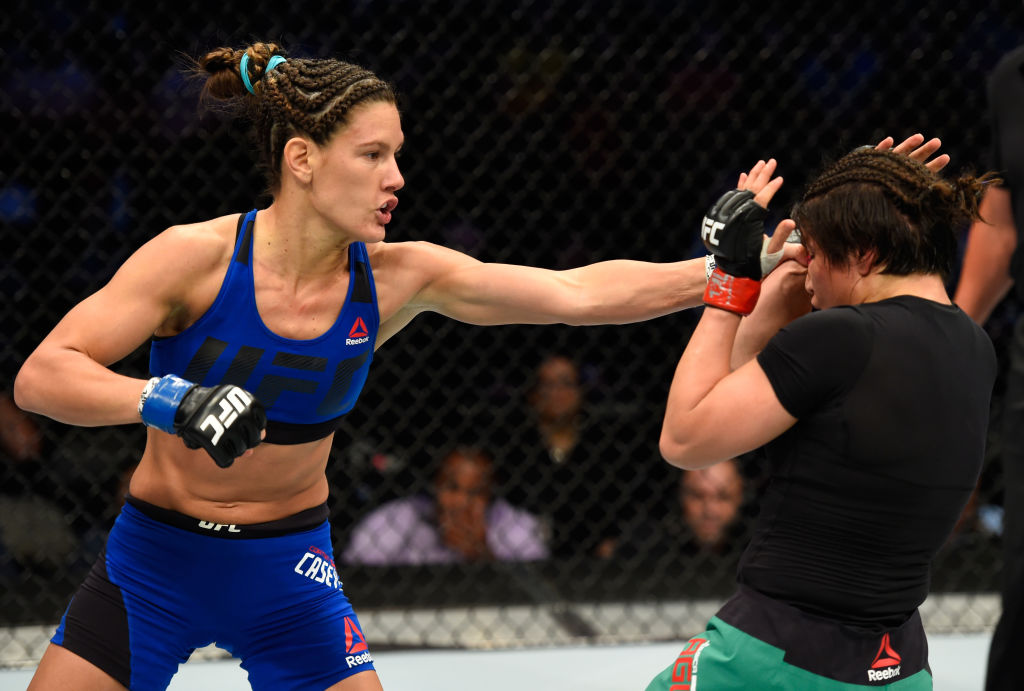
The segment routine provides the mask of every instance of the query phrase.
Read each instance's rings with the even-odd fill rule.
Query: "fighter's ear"
[[[307,184],[312,180],[313,172],[313,160],[316,156],[316,146],[305,137],[295,136],[288,140],[284,146],[282,158],[282,175],[289,174],[302,184]]]
[[[869,274],[878,267],[878,255],[875,249],[862,251],[859,258],[854,261],[854,265],[861,276],[865,276]]]

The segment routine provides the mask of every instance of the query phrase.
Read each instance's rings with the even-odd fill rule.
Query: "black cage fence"
[[[787,182],[772,212],[778,220],[823,161],[856,145],[918,132],[941,137],[955,168],[985,169],[989,158],[984,81],[999,57],[1023,40],[1024,9],[1019,2],[706,3],[660,0],[575,2],[413,1],[317,3],[24,2],[0,16],[0,239],[0,414],[0,665],[33,662],[102,544],[143,444],[142,426],[83,429],[20,413],[9,398],[19,364],[70,307],[102,285],[137,246],[170,225],[244,211],[267,202],[244,129],[197,108],[197,90],[183,73],[183,58],[217,46],[275,39],[297,56],[334,56],[360,63],[394,83],[399,94],[407,145],[400,161],[407,182],[388,237],[434,241],[482,259],[563,269],[613,257],[666,261],[702,256],[698,227],[705,207],[757,158],[776,156]],[[765,477],[759,453],[738,459],[730,497],[719,508],[660,460],[656,440],[669,381],[699,309],[643,323],[604,327],[530,326],[474,327],[426,314],[378,350],[364,394],[335,439],[330,464],[332,527],[339,570],[371,644],[379,646],[491,646],[669,638],[690,635],[730,589]],[[993,436],[978,493],[935,566],[930,627],[957,630],[991,626],[998,607],[1001,482],[998,434]],[[386,519],[397,506],[439,523],[438,473],[447,454],[481,452],[490,462],[489,517],[503,511],[512,528],[488,557],[411,541]],[[538,423],[544,406],[580,409],[572,442],[552,451]],[[1000,349],[1018,306],[1007,301],[987,326]],[[702,501],[723,535],[704,540],[693,506]],[[146,377],[149,351],[141,347],[115,369]]]

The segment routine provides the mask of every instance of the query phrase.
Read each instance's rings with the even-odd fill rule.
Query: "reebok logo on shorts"
[[[350,668],[373,661],[362,633],[358,626],[352,618],[347,616],[344,618],[345,624],[345,649],[347,654],[345,661],[349,668]]]
[[[350,654],[360,653],[369,650],[362,633],[357,624],[353,621],[351,617],[345,617],[345,636],[346,640],[345,644],[346,652]]]
[[[889,633],[885,633],[882,637],[880,646],[875,658],[867,672],[868,681],[884,681],[899,676],[901,665],[901,657],[891,646]]]

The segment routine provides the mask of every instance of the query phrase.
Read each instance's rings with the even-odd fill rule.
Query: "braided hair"
[[[216,48],[195,61],[193,71],[205,80],[200,99],[201,104],[211,106],[218,103],[247,117],[253,125],[253,136],[272,192],[280,186],[280,167],[285,143],[294,135],[307,136],[319,145],[325,145],[336,131],[347,124],[350,112],[357,105],[374,102],[396,103],[396,95],[391,85],[360,66],[333,59],[289,58],[284,48],[274,43],[257,42],[243,49]],[[275,55],[285,59],[271,62]],[[240,69],[245,70],[246,84]]]
[[[882,273],[897,275],[928,273],[947,277],[953,269],[957,251],[957,231],[976,217],[984,185],[998,180],[992,172],[979,177],[967,174],[953,180],[944,179],[920,162],[903,155],[862,147],[847,154],[828,167],[808,185],[803,198],[793,210],[792,216],[805,240],[810,240],[819,254],[830,264],[843,267],[852,259],[874,251]]]

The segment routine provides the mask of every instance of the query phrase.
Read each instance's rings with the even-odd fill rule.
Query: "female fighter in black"
[[[862,148],[843,156],[812,182],[792,215],[805,247],[806,290],[816,311],[796,319],[776,333],[758,355],[732,371],[730,359],[741,318],[757,303],[761,276],[754,251],[768,203],[782,182],[773,176],[776,161],[760,162],[714,205],[705,220],[705,241],[718,263],[705,294],[706,310],[681,359],[669,394],[660,444],[665,459],[682,468],[700,468],[766,444],[772,471],[754,535],[739,565],[737,592],[648,689],[834,689],[881,685],[895,689],[932,689],[925,636],[917,608],[927,595],[929,563],[949,534],[976,483],[981,464],[996,362],[991,341],[948,297],[943,281],[956,259],[956,230],[975,216],[983,178],[941,179],[935,171],[942,166],[889,151]]]

